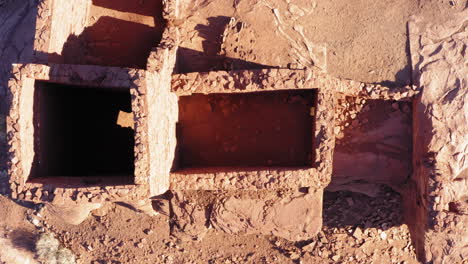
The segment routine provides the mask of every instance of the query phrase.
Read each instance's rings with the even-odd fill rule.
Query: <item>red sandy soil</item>
[[[31,250],[33,239],[40,231],[48,230],[56,234],[61,242],[79,256],[80,263],[339,263],[417,263],[406,226],[401,224],[400,201],[399,195],[389,190],[384,190],[379,197],[373,198],[349,192],[326,193],[324,204],[324,227],[317,237],[307,241],[295,243],[272,236],[233,236],[210,230],[202,241],[181,241],[169,236],[168,217],[163,214],[153,217],[138,213],[119,205],[113,205],[97,211],[83,223],[77,226],[67,225],[45,213],[37,215],[33,210],[24,208],[5,198],[1,198],[2,205],[6,206],[2,213],[10,219],[1,226],[4,237],[11,239],[15,243],[18,232],[27,240],[21,244],[14,244],[15,248]],[[32,223],[40,219],[37,230],[27,219],[29,215]]]

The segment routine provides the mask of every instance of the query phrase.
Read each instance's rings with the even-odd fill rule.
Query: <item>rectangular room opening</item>
[[[177,130],[178,147],[176,171],[183,171],[189,169],[213,169],[217,170],[236,169],[247,169],[257,167],[312,167],[314,162],[314,149],[313,145],[316,102],[316,90],[302,90],[266,91],[249,93],[211,94],[197,94],[179,97],[179,120]]]
[[[132,113],[130,88],[88,87],[54,83],[36,80],[34,96],[34,146],[35,156],[29,182],[38,182],[47,184],[108,185],[133,184],[134,180],[134,132],[132,127],[118,125],[118,117],[122,112]]]

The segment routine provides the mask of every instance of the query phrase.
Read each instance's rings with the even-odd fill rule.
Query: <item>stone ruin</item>
[[[106,202],[125,202],[140,210],[152,213],[151,200],[173,190],[177,201],[179,191],[214,191],[235,190],[255,192],[286,190],[306,190],[312,207],[305,233],[291,234],[272,232],[292,240],[303,240],[315,235],[321,228],[323,190],[331,181],[336,130],[335,121],[336,95],[340,95],[383,100],[406,101],[413,103],[413,174],[403,192],[407,221],[420,260],[437,260],[438,256],[430,247],[444,235],[443,223],[448,216],[457,223],[464,222],[456,216],[444,213],[445,207],[460,211],[459,198],[453,190],[466,188],[466,171],[466,164],[451,170],[455,176],[447,177],[437,173],[441,153],[433,150],[431,140],[439,140],[439,130],[429,121],[427,106],[441,115],[449,104],[441,103],[422,89],[432,89],[417,82],[415,86],[391,87],[336,78],[317,69],[292,70],[272,68],[253,70],[219,71],[175,74],[177,46],[179,35],[175,21],[180,17],[182,6],[176,1],[164,1],[163,18],[147,12],[158,6],[158,1],[149,1],[140,9],[110,1],[60,1],[46,0],[41,2],[37,18],[34,61],[28,64],[14,64],[9,83],[10,95],[7,125],[9,152],[9,171],[11,195],[14,199],[60,205],[84,206]],[[118,22],[118,12],[100,17],[101,6],[115,5],[114,9],[142,14],[138,22]],[[465,82],[452,100],[467,111],[462,97],[466,95],[466,74]],[[461,146],[466,146],[466,127],[451,132],[459,136],[454,140]],[[466,158],[466,149],[461,151],[451,148],[442,153],[446,156],[457,155],[458,160]],[[416,40],[411,40],[414,68],[421,67],[418,63]],[[467,121],[457,114],[447,125],[456,130],[457,123]],[[127,126],[118,125],[118,118],[127,114]],[[226,231],[230,228],[213,222],[217,228]],[[102,32],[110,32],[107,40],[100,39]],[[89,27],[90,21],[99,24],[100,28]],[[112,31],[114,23],[119,25],[120,32]],[[121,40],[122,35],[133,41]],[[450,238],[458,243],[460,238]]]

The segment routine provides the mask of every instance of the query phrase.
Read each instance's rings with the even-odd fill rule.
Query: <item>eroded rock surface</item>
[[[3,113],[7,111],[7,107],[5,99],[7,88],[7,82],[12,63],[25,62],[31,59],[33,50],[34,37],[35,29],[34,25],[36,20],[37,6],[36,1],[32,0],[26,1],[0,1],[0,7],[4,8],[0,14],[0,34],[1,38],[0,43],[0,113]]]
[[[102,207],[102,203],[78,203],[74,204],[70,203],[65,204],[61,203],[50,203],[46,205],[44,210],[45,214],[51,216],[51,217],[61,219],[65,223],[73,225],[78,225],[85,221],[90,214],[90,212],[101,207]]]
[[[251,234],[274,235],[293,241],[298,241],[313,238],[322,228],[322,204],[323,190],[311,191],[302,190],[303,192],[287,190],[281,190],[277,192],[263,190],[261,191],[231,191],[222,193],[210,191],[174,191],[171,200],[171,234],[182,240],[198,240],[203,238],[210,227],[231,234],[247,235]]]
[[[466,228],[468,224],[468,216],[465,209],[468,195],[468,116],[468,68],[466,51],[468,43],[468,8],[441,24],[415,19],[410,25],[410,33],[412,60],[414,71],[414,81],[422,88],[422,92],[414,101],[413,147],[414,145],[413,160],[414,173],[411,179],[407,196],[407,216],[415,245],[420,260],[436,263],[459,263],[468,258],[468,232]]]
[[[322,203],[323,191],[320,190],[315,192],[307,193],[296,192],[285,196],[269,192],[264,192],[261,194],[246,193],[240,196],[230,196],[220,200],[214,205],[210,221],[215,228],[230,234],[252,234],[275,235],[292,241],[296,241],[308,239],[314,236],[321,230],[322,222]],[[250,195],[252,197],[241,197]]]
[[[200,197],[203,197],[203,192],[189,191],[181,191],[179,192],[172,192],[173,197],[170,201],[170,206],[171,210],[170,214],[171,220],[171,234],[182,240],[198,240],[203,238],[208,230],[209,222],[208,218],[209,216],[209,211],[203,202],[200,201]]]

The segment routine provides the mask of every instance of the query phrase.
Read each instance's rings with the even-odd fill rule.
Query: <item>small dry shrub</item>
[[[36,253],[38,260],[45,264],[76,264],[76,259],[73,253],[68,249],[61,246],[59,241],[56,239],[52,233],[42,233],[36,242]]]

